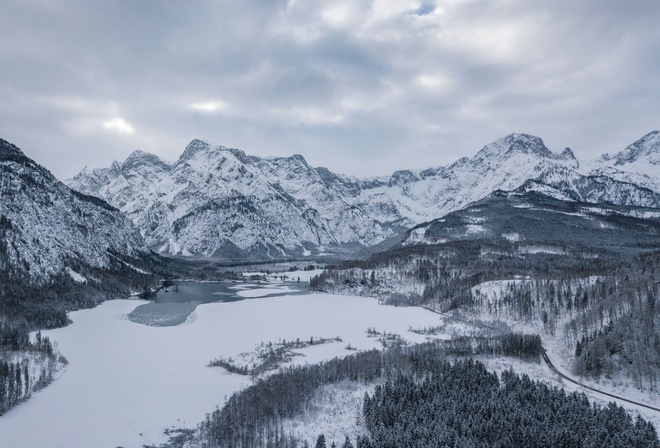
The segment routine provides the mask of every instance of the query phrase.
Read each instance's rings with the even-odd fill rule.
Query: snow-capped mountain
[[[538,188],[553,190],[553,195],[560,195],[568,200],[654,207],[660,205],[660,188],[651,191],[626,181],[613,179],[602,174],[584,173],[569,147],[558,153],[551,152],[540,138],[525,134],[511,134],[487,145],[471,158],[462,158],[450,166],[414,171],[396,171],[389,180],[379,185],[367,185],[356,205],[377,214],[381,209],[398,210],[410,226],[442,216],[480,199],[497,190],[513,190],[530,179],[536,180]]]
[[[140,192],[149,190],[155,184],[170,170],[171,166],[154,155],[138,150],[129,155],[127,159],[121,164],[114,162],[110,168],[89,170],[85,169],[78,176],[87,183],[78,187],[79,191],[96,191],[98,197],[112,197],[116,207],[123,209]]]
[[[311,167],[302,156],[263,158],[247,155],[241,150],[222,147],[198,140],[191,142],[176,163],[170,165],[147,153],[135,152],[125,161],[104,169],[84,170],[66,184],[86,194],[99,196],[128,214],[140,229],[148,245],[159,252],[187,255],[219,256],[227,258],[317,254],[374,245],[406,229],[462,208],[498,190],[513,190],[528,182],[525,186],[565,200],[651,207],[660,207],[660,188],[651,188],[651,184],[637,185],[628,178],[616,178],[598,170],[585,171],[568,148],[556,153],[549,150],[540,138],[525,134],[511,134],[487,145],[471,158],[462,158],[450,166],[416,170],[401,170],[384,179],[358,179],[333,173],[326,169]],[[646,143],[635,146],[648,158],[658,157],[657,145]]]
[[[0,139],[0,269],[5,279],[20,278],[32,285],[45,284],[56,275],[66,273],[78,282],[87,281],[80,272],[84,270],[112,270],[111,266],[126,265],[126,260],[137,259],[146,255],[149,251],[135,226],[120,211],[96,197],[87,196],[71,189],[58,180],[46,169],[29,158],[18,148],[9,142]]]
[[[585,167],[591,174],[607,176],[617,180],[642,186],[660,193],[660,131],[656,130],[647,134],[614,156],[604,155],[597,159],[586,162]]]
[[[423,243],[432,244],[476,240],[485,240],[495,243],[514,243],[518,251],[532,253],[551,253],[564,255],[571,251],[643,252],[657,249],[660,233],[660,209],[619,205],[597,204],[559,198],[539,191],[534,181],[530,180],[520,187],[511,191],[496,191],[485,198],[444,216],[413,228],[400,237],[392,247],[399,247]]]
[[[149,246],[161,252],[186,255],[218,256],[236,258],[251,255],[262,257],[279,257],[292,254],[299,255],[322,252],[326,246],[336,249],[344,245],[374,244],[385,235],[394,235],[396,231],[381,224],[344,200],[358,187],[350,179],[308,165],[302,156],[264,159],[247,155],[242,151],[193,140],[176,163],[169,165],[146,153],[134,153],[125,161],[105,169],[85,170],[68,182],[74,189],[103,198],[127,213],[140,228]]]

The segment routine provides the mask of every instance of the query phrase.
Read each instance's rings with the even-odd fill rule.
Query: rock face
[[[58,180],[47,170],[26,156],[19,148],[4,140],[0,140],[0,271],[5,279],[19,278],[32,285],[45,284],[56,275],[66,273],[76,281],[82,282],[87,280],[80,272],[92,270],[109,270],[118,263],[126,265],[131,258],[137,259],[148,254],[148,250],[136,227],[117,209],[99,198],[85,195],[71,189]]]
[[[660,155],[658,132],[649,134],[614,157],[586,163],[578,162],[569,148],[557,153],[550,151],[540,138],[525,134],[511,134],[487,145],[471,158],[463,158],[446,167],[397,171],[387,178],[359,179],[336,174],[324,168],[310,167],[302,156],[263,158],[246,155],[243,151],[219,146],[200,140],[192,141],[175,164],[169,164],[150,154],[136,151],[125,161],[104,169],[84,170],[66,183],[82,193],[100,197],[126,213],[139,228],[148,246],[158,252],[179,255],[216,256],[226,258],[299,256],[352,251],[377,244],[409,228],[462,208],[498,190],[509,191],[522,186],[563,200],[631,206],[660,207],[660,174],[657,166]]]

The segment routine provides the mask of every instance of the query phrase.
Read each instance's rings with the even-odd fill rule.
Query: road
[[[584,388],[609,397],[629,403],[655,411],[660,413],[660,408],[655,407],[650,405],[638,402],[597,389],[583,384],[559,371],[550,360],[546,353],[545,349],[542,349],[541,355],[545,362],[551,370],[565,380]],[[420,307],[437,314],[450,318],[453,316],[451,316],[422,305]],[[496,330],[498,329],[484,324],[479,325]]]
[[[604,395],[639,406],[655,411],[660,412],[660,408],[655,407],[642,403],[631,400],[615,395],[611,394],[583,384],[569,377],[557,369],[550,360],[545,351],[542,351],[542,356],[544,360],[550,369],[562,378],[581,387]]]

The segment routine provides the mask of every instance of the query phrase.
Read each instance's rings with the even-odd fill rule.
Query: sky
[[[616,152],[660,126],[660,5],[657,0],[421,0],[251,0],[229,1],[99,0],[2,0],[0,42],[0,137],[10,141],[62,179],[73,176],[84,167],[101,167],[124,159],[137,148],[174,162],[193,138],[204,139],[258,156],[302,154],[310,164],[355,176],[385,175],[399,169],[445,165],[475,153],[491,141],[516,131],[538,135],[553,152],[570,146],[580,160]]]

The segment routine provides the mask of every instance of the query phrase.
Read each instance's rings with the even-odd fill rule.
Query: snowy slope
[[[107,269],[116,257],[108,252],[124,256],[137,257],[149,252],[137,229],[121,212],[98,198],[86,196],[74,191],[59,181],[47,170],[25,156],[21,150],[10,143],[0,139],[0,270],[10,278],[24,278],[37,285],[47,281],[57,274],[67,272],[77,283],[86,281],[77,271],[83,267]]]
[[[512,134],[492,142],[483,148],[472,158],[463,158],[449,166],[415,171],[396,171],[387,182],[375,188],[365,188],[360,205],[366,209],[383,209],[389,205],[397,209],[412,224],[436,218],[482,198],[496,190],[510,190],[516,188],[529,179],[545,178],[560,173],[564,177],[579,165],[569,149],[559,154],[552,153],[544,144],[540,138],[524,134]]]
[[[604,155],[597,159],[585,162],[585,171],[593,175],[604,175],[620,181],[635,184],[660,193],[660,131],[655,130],[649,133],[614,156]]]
[[[241,258],[247,256],[259,258],[353,251],[361,247],[375,245],[409,228],[462,208],[498,190],[513,190],[523,185],[564,200],[632,206],[660,207],[660,188],[651,188],[656,183],[660,185],[660,175],[644,165],[650,160],[660,159],[657,133],[652,133],[622,152],[612,164],[625,165],[628,174],[612,176],[604,169],[596,170],[594,164],[583,166],[568,148],[556,153],[549,150],[540,138],[525,134],[512,134],[488,144],[473,157],[461,159],[449,166],[417,170],[402,170],[380,179],[357,179],[336,174],[324,168],[311,167],[302,156],[262,158],[199,140],[192,141],[176,163],[169,165],[154,156],[140,152],[132,154],[125,162],[103,169],[85,170],[67,182],[69,186],[86,194],[97,195],[127,213],[138,226],[148,245],[157,251],[172,254]],[[636,173],[644,182],[636,184],[630,173]]]

